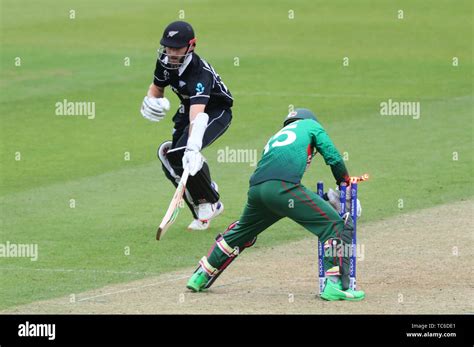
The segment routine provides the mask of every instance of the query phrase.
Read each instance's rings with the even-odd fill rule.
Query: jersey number
[[[264,156],[270,149],[270,148],[286,146],[294,142],[297,138],[296,134],[292,131],[289,129],[293,129],[297,127],[297,123],[293,123],[285,127],[273,136],[270,139],[266,145],[264,149]],[[283,135],[287,137],[279,141],[279,137]]]

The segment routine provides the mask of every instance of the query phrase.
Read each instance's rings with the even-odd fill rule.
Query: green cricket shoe
[[[199,268],[191,277],[188,281],[186,287],[194,292],[198,292],[203,291],[205,286],[209,280],[209,275],[201,268]]]
[[[328,278],[326,281],[325,287],[323,292],[320,297],[325,300],[332,301],[344,300],[351,301],[359,301],[365,299],[365,292],[363,291],[352,290],[352,289],[343,290],[341,281],[339,278],[337,284]]]

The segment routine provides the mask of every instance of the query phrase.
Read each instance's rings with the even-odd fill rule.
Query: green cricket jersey
[[[331,166],[334,174],[334,168],[340,168],[336,170],[340,174],[334,175],[342,177],[338,181],[344,181],[348,175],[342,158],[340,154],[324,129],[318,122],[308,119],[302,119],[290,123],[273,136],[270,139],[264,149],[262,157],[258,163],[257,167],[250,179],[250,186],[256,185],[263,182],[271,180],[279,180],[289,182],[296,184],[300,182],[305,171],[310,163],[315,151],[323,156],[326,164]]]

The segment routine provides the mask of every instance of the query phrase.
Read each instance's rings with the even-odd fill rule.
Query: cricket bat
[[[182,175],[179,183],[165,215],[162,220],[158,228],[156,236],[156,240],[160,240],[166,232],[171,225],[173,224],[177,217],[180,209],[180,202],[182,201],[186,186],[189,174],[189,170],[185,169]]]

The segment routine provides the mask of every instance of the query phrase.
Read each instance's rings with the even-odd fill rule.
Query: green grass
[[[371,173],[372,179],[360,187],[365,222],[439,204],[472,197],[473,98],[472,91],[472,6],[470,1],[399,1],[395,3],[375,1],[154,1],[105,1],[1,0],[0,101],[0,195],[0,242],[38,243],[40,257],[36,263],[24,258],[0,258],[1,289],[0,308],[58,296],[194,265],[210,245],[216,233],[238,217],[245,201],[248,178],[254,169],[247,164],[217,163],[217,150],[227,147],[261,150],[269,137],[277,131],[291,104],[314,109],[341,152],[349,152],[348,167],[353,174]],[[176,18],[182,8],[198,34],[198,53],[211,62],[235,96],[234,119],[229,132],[205,152],[226,205],[226,214],[214,222],[211,231],[193,234],[182,231],[190,221],[190,212],[184,211],[161,243],[154,241],[154,232],[174,191],[163,176],[155,156],[157,145],[171,136],[171,117],[158,124],[148,122],[139,115],[140,103],[151,80],[158,41],[164,26]],[[261,235],[258,248],[299,239],[309,234],[289,221],[283,221]],[[421,118],[380,116],[379,103],[388,99],[421,102]],[[96,118],[56,116],[54,104],[63,100],[96,102]],[[303,182],[310,186],[323,179],[328,187],[333,179],[320,158],[314,161]],[[397,20],[397,9],[404,9],[405,20]],[[22,67],[14,67],[15,56],[22,58]],[[69,20],[69,9],[76,9],[76,19]],[[451,66],[453,56],[459,57],[459,67]],[[346,55],[351,60],[348,68],[341,65]],[[131,67],[124,67],[124,57],[131,57]],[[69,208],[69,199],[76,199],[76,209]],[[288,10],[295,10],[295,19],[288,19]],[[124,152],[131,152],[131,161],[124,161]],[[178,99],[168,91],[174,108]],[[234,67],[234,57],[240,57],[240,67]],[[21,161],[15,161],[15,152],[21,152]],[[398,200],[403,198],[404,208],[398,209]],[[453,162],[453,152],[458,152],[459,160]],[[52,269],[78,270],[63,273]],[[130,255],[124,255],[125,247],[130,247]]]

